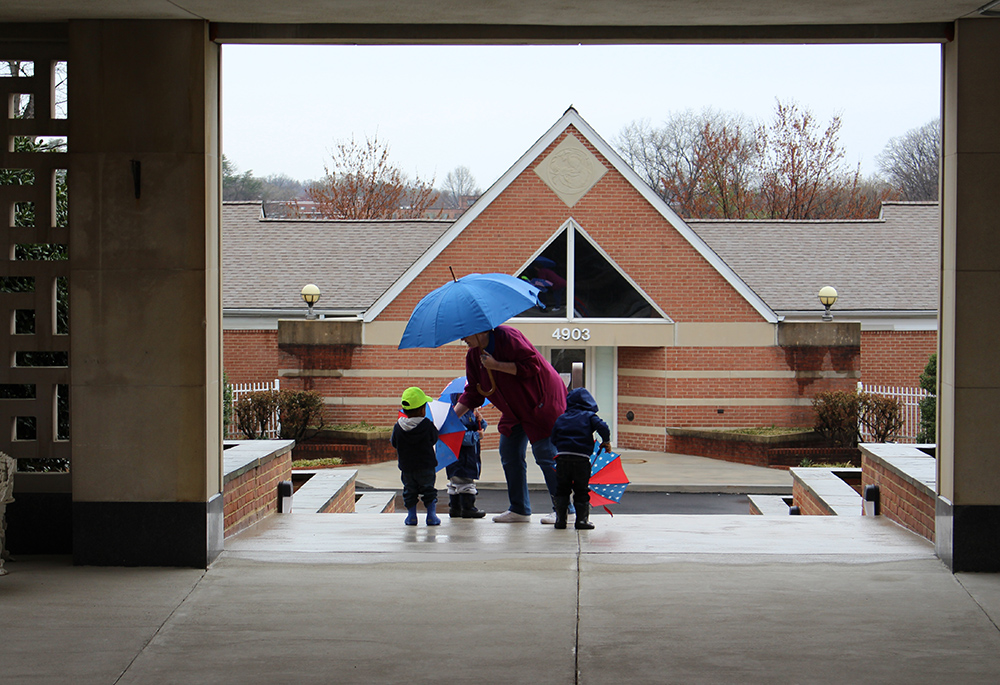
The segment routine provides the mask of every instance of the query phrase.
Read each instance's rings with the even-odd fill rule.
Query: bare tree
[[[772,219],[861,218],[878,214],[880,201],[893,195],[892,191],[860,176],[860,168],[850,171],[843,166],[844,150],[839,144],[840,116],[834,116],[824,129],[809,110],[777,101],[774,119],[768,127],[740,114],[722,113],[707,108],[700,113],[688,111],[670,117],[659,129],[644,120],[625,127],[615,144],[623,156],[676,212],[685,217],[708,218],[768,218]]]
[[[935,119],[900,136],[892,138],[877,158],[881,170],[893,185],[898,187],[904,199],[914,201],[934,201],[938,199],[939,171],[941,144],[941,119]]]
[[[376,136],[360,143],[352,137],[349,141],[339,141],[332,152],[333,162],[332,169],[326,166],[324,178],[311,184],[306,190],[306,196],[315,203],[319,213],[326,218],[354,219],[422,218],[439,194],[433,189],[433,181],[426,183],[417,178],[411,182],[400,169],[390,162],[388,145],[381,143]]]
[[[464,166],[459,166],[446,175],[443,193],[446,207],[455,208],[462,208],[462,197],[479,196],[482,192],[470,170]]]

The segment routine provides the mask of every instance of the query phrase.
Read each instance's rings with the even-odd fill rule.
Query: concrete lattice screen
[[[9,322],[0,340],[0,410],[0,449],[19,461],[19,470],[66,470],[70,456],[68,404],[69,378],[68,281],[69,277],[67,165],[68,120],[66,107],[67,45],[60,43],[0,44],[0,87],[8,107],[0,123],[4,143],[0,156],[0,203],[6,223],[0,253],[7,256],[0,277],[0,314]]]

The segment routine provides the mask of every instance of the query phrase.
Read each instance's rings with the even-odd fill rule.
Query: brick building
[[[880,219],[866,222],[683,222],[572,108],[457,221],[394,221],[372,222],[265,220],[254,203],[227,203],[223,209],[224,363],[232,382],[281,377],[283,387],[315,389],[327,399],[328,421],[391,424],[401,390],[418,384],[432,394],[464,370],[465,345],[458,343],[431,350],[396,349],[409,315],[420,298],[452,277],[475,272],[503,272],[541,280],[546,309],[533,309],[511,321],[565,374],[576,360],[584,363],[586,380],[613,430],[615,443],[625,448],[664,449],[666,427],[716,427],[812,424],[811,397],[823,390],[853,388],[860,378],[875,383],[910,377],[936,345],[936,268],[908,279],[908,255],[919,251],[935,205],[887,205]],[[311,281],[321,287],[320,321],[304,321],[298,288]],[[831,284],[841,292],[834,323],[821,323],[817,290]],[[920,239],[906,239],[907,215],[920,214]],[[936,266],[937,232],[932,231],[924,258]],[[904,348],[913,360],[901,361]]]

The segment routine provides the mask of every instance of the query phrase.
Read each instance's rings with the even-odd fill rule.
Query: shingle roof
[[[857,311],[936,311],[938,303],[940,221],[938,203],[884,203],[880,219],[851,221],[771,221],[687,220],[687,224],[775,311],[822,310],[816,295],[822,286],[831,285],[837,289],[839,297],[835,309]]]
[[[451,225],[451,221],[427,220],[340,221],[314,220],[262,219],[260,202],[224,202],[222,215],[223,263],[223,307],[229,309],[280,309],[304,307],[299,292],[306,283],[315,283],[323,293],[318,309],[365,310]]]

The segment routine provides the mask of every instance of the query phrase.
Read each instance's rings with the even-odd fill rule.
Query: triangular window
[[[543,309],[536,307],[522,313],[521,317],[575,318],[648,319],[665,319],[665,315],[641,290],[579,226],[570,220],[517,275],[539,286],[541,290],[540,299],[546,307]]]

